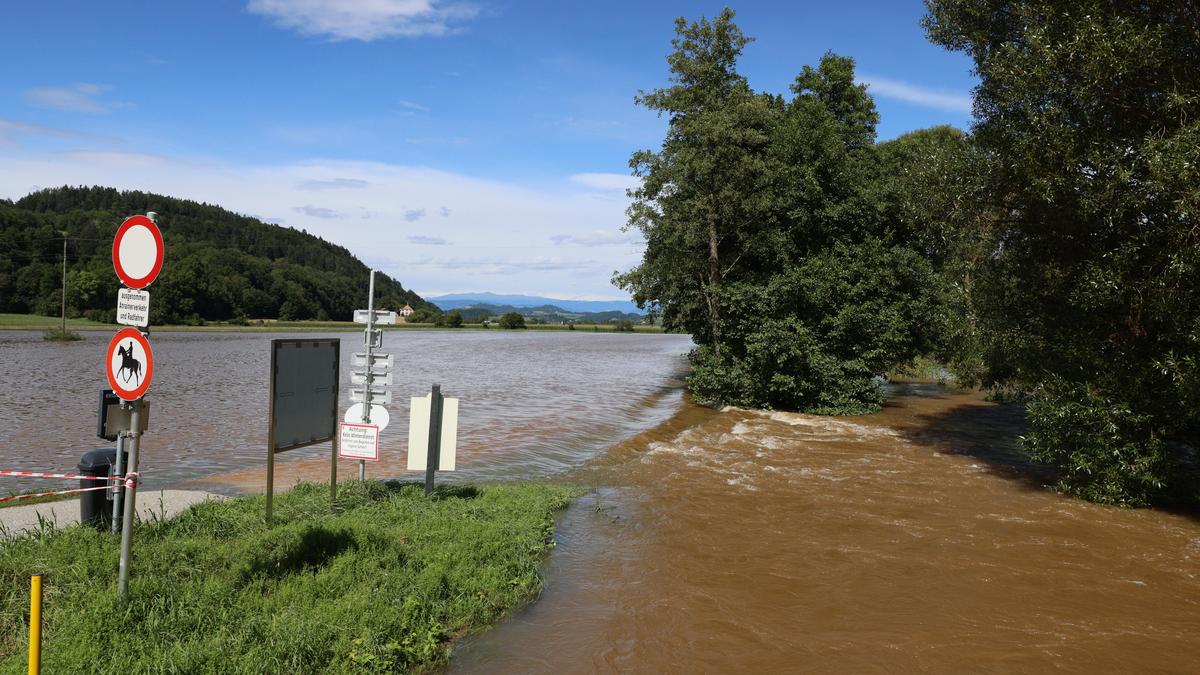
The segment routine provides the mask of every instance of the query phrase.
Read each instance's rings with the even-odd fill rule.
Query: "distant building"
[[[412,307],[406,304],[403,308],[399,310],[399,314],[404,317],[407,317],[414,313],[414,311]]]

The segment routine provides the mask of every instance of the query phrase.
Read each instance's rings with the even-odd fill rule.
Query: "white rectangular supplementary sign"
[[[427,466],[427,457],[428,453],[431,397],[412,397],[409,428],[407,469],[411,471],[424,471]],[[456,467],[456,451],[459,398],[443,398],[442,422],[438,471],[454,471]]]
[[[379,430],[378,426],[357,424],[343,423],[340,430],[339,457],[352,459],[369,460],[378,460],[378,450]]]
[[[148,291],[131,289],[122,287],[118,292],[118,302],[116,318],[118,324],[144,328],[149,325],[149,305],[150,297]]]

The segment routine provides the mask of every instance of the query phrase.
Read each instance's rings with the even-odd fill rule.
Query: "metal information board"
[[[333,442],[334,467],[331,471],[331,490],[336,491],[336,466],[338,422],[338,400],[340,376],[340,339],[272,339],[271,351],[268,458],[267,477],[267,520],[270,520],[272,505],[274,454],[323,442]]]

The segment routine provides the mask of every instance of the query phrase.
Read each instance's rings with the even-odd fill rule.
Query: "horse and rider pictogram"
[[[117,373],[117,378],[123,378],[123,382],[128,383],[130,378],[137,377],[137,384],[140,384],[141,374],[141,362],[133,356],[133,343],[131,340],[128,347],[118,347],[118,353],[123,361]]]
[[[110,387],[123,401],[134,401],[143,396],[148,389],[153,373],[153,355],[147,337],[135,328],[127,328],[118,332],[113,338],[108,348],[106,362],[106,374]]]

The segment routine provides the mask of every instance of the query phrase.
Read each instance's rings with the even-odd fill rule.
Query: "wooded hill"
[[[166,263],[152,287],[151,319],[153,323],[195,323],[200,321],[275,318],[286,320],[350,320],[354,309],[365,305],[370,269],[344,248],[303,231],[267,223],[216,206],[149,193],[101,187],[65,187],[39,190],[15,202],[0,199],[0,312],[56,315],[60,312],[63,236],[67,242],[67,314],[114,322],[118,283],[111,264],[111,246],[116,229],[128,215],[157,212],[166,250]],[[386,275],[376,274],[376,307],[396,310],[408,303],[415,309],[440,310]]]

